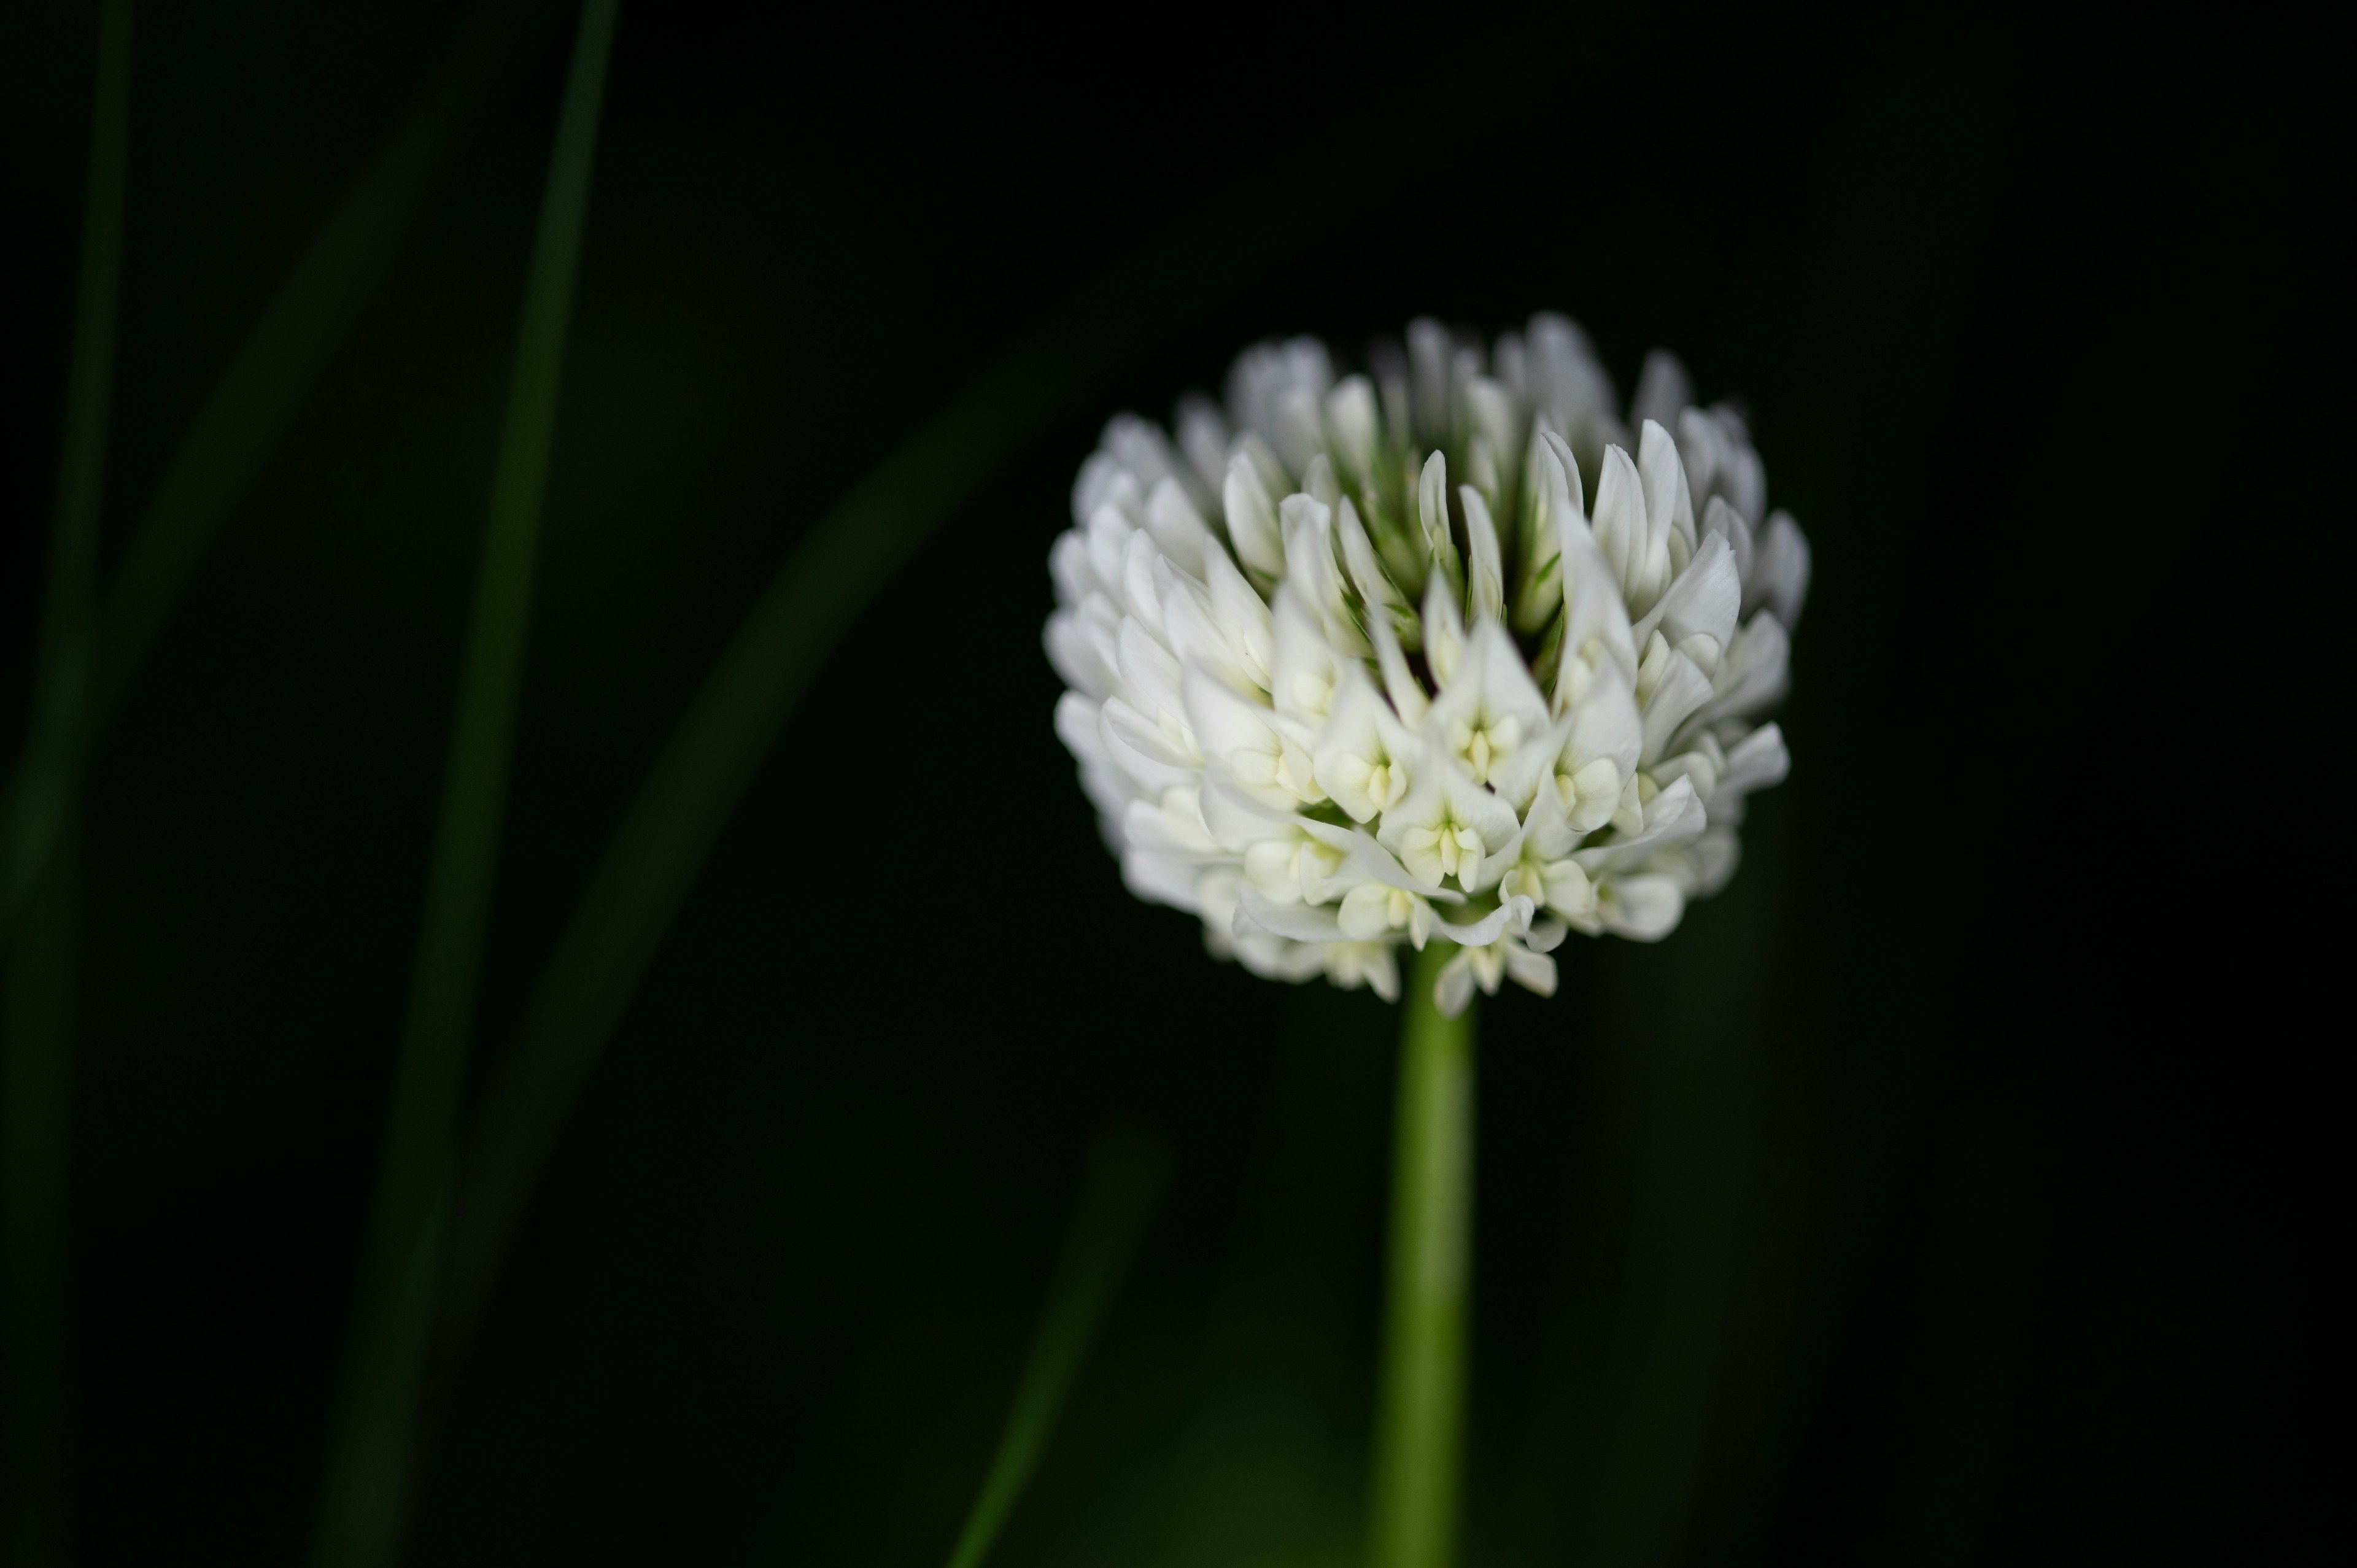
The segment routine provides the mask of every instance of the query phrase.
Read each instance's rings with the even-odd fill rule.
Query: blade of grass
[[[429,868],[372,1208],[315,1523],[310,1559],[319,1566],[387,1563],[398,1550],[417,1389],[425,1360],[447,1180],[457,1138],[465,1078],[505,811],[532,585],[570,317],[619,0],[589,0],[583,5],[541,209]]]
[[[361,308],[389,271],[394,255],[509,61],[554,0],[490,0],[464,24],[366,173],[289,275],[179,443],[135,521],[98,607],[85,703],[84,750],[99,746],[225,524],[242,500]],[[48,764],[30,750],[0,795],[11,824],[0,874],[0,937],[13,929],[59,832]]]
[[[1092,1140],[1083,1180],[1056,1276],[997,1448],[949,1562],[949,1568],[980,1568],[1034,1471],[1114,1296],[1168,1192],[1175,1162],[1167,1139],[1139,1127],[1115,1127],[1103,1130]]]
[[[24,787],[11,795],[7,831],[16,846],[45,840],[50,847],[24,892],[29,896],[22,938],[7,953],[5,1011],[0,1029],[0,1313],[5,1313],[6,1432],[0,1542],[8,1562],[37,1568],[66,1563],[69,1555],[69,1195],[75,1015],[80,816],[91,665],[90,612],[102,518],[122,267],[131,91],[133,9],[129,0],[103,0],[99,12],[83,216],[57,484]]]

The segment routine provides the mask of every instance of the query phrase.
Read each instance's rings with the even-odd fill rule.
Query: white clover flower
[[[1373,354],[1371,372],[1337,378],[1326,347],[1308,337],[1247,349],[1231,371],[1225,409],[1198,397],[1181,403],[1172,435],[1132,414],[1114,418],[1076,481],[1071,527],[1049,555],[1059,606],[1045,628],[1048,655],[1070,686],[1054,716],[1133,893],[1199,915],[1210,950],[1264,975],[1398,993],[1397,947],[1443,937],[1464,950],[1442,971],[1437,1000],[1450,1015],[1507,977],[1544,995],[1555,985],[1552,950],[1570,930],[1657,940],[1735,872],[1745,796],[1783,779],[1789,761],[1778,725],[1755,722],[1785,691],[1789,641],[1810,576],[1807,542],[1789,514],[1763,515],[1766,475],[1737,411],[1693,406],[1685,372],[1665,353],[1649,359],[1624,426],[1611,384],[1572,321],[1543,314],[1490,351],[1426,320]]]

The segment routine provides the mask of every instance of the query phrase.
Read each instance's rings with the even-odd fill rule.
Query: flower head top
[[[1134,893],[1200,915],[1209,948],[1260,974],[1398,993],[1396,947],[1441,937],[1463,948],[1440,976],[1438,1004],[1451,1015],[1506,976],[1544,995],[1555,983],[1551,950],[1572,930],[1656,940],[1734,873],[1745,795],[1784,777],[1788,756],[1778,726],[1756,720],[1784,693],[1788,644],[1809,580],[1808,547],[1788,514],[1763,515],[1766,476],[1738,412],[1693,406],[1684,371],[1665,353],[1649,358],[1627,418],[1578,327],[1544,314],[1488,351],[1428,320],[1372,354],[1370,372],[1337,378],[1326,347],[1311,338],[1249,349],[1231,371],[1224,409],[1199,397],[1181,402],[1172,434],[1131,414],[1115,417],[1076,480],[1073,521],[1049,555],[1058,602],[1044,640],[1068,685],[1055,719]]]

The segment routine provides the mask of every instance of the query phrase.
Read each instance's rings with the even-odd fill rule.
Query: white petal
[[[1762,609],[1737,633],[1714,680],[1714,697],[1694,714],[1693,724],[1712,725],[1727,719],[1748,717],[1773,704],[1785,693],[1789,666],[1789,639],[1773,612]]]
[[[1695,663],[1684,653],[1663,650],[1663,667],[1644,702],[1642,711],[1642,748],[1640,760],[1648,761],[1667,754],[1669,744],[1684,722],[1711,696],[1711,682]],[[1649,650],[1649,661],[1654,656]]]
[[[1674,878],[1659,873],[1612,877],[1599,903],[1605,928],[1624,938],[1642,941],[1659,940],[1675,928],[1683,915],[1684,894]]]
[[[1447,465],[1443,454],[1437,448],[1430,454],[1421,472],[1418,489],[1417,516],[1428,557],[1440,566],[1442,574],[1454,578],[1461,572],[1447,508]]]
[[[1365,822],[1396,801],[1397,780],[1412,779],[1416,746],[1411,734],[1393,714],[1359,664],[1352,662],[1340,666],[1340,680],[1327,723],[1311,752],[1319,784],[1357,822]],[[1380,800],[1370,794],[1368,769],[1383,768],[1385,793]]]
[[[1473,433],[1485,438],[1492,452],[1502,460],[1522,450],[1523,433],[1516,399],[1506,386],[1488,377],[1476,376],[1469,380],[1464,390],[1466,408]]]
[[[1552,772],[1551,766],[1570,729],[1569,718],[1552,720],[1533,729],[1529,738],[1503,761],[1491,764],[1488,781],[1492,789],[1519,812],[1530,810],[1541,779]]]
[[[1373,940],[1386,937],[1392,929],[1390,912],[1393,897],[1392,890],[1374,883],[1364,883],[1347,891],[1337,910],[1338,923],[1344,933],[1354,940]]]
[[[1795,630],[1810,582],[1811,556],[1805,538],[1790,514],[1780,510],[1770,516],[1756,544],[1753,575],[1747,590],[1745,608],[1760,604],[1771,611],[1788,633]]]
[[[1462,902],[1462,896],[1442,890],[1438,886],[1422,881],[1407,871],[1390,851],[1361,829],[1353,832],[1351,848],[1340,869],[1330,881],[1337,886],[1372,882],[1425,898],[1452,903]]]
[[[1288,496],[1279,508],[1288,586],[1300,594],[1306,606],[1314,611],[1328,640],[1345,652],[1363,655],[1371,650],[1350,617],[1335,552],[1332,534],[1333,508],[1307,493]]]
[[[1435,921],[1435,928],[1440,934],[1469,948],[1485,947],[1496,942],[1509,932],[1525,929],[1534,918],[1536,905],[1527,897],[1516,897],[1502,901],[1500,907],[1476,921],[1462,925],[1456,925],[1444,920]]]
[[[1270,692],[1274,707],[1280,714],[1322,726],[1331,705],[1340,672],[1332,648],[1292,580],[1278,584],[1274,612],[1275,646]]]
[[[1503,715],[1512,715],[1523,723],[1526,733],[1535,739],[1546,722],[1547,704],[1512,639],[1497,618],[1482,621],[1472,633],[1470,650],[1473,663],[1479,667],[1481,693],[1489,711]]]
[[[1124,853],[1126,842],[1124,822],[1129,802],[1137,797],[1138,785],[1108,759],[1103,764],[1083,761],[1079,769],[1082,787],[1098,813],[1101,836],[1114,854]]]
[[[1465,629],[1452,594],[1441,575],[1436,573],[1428,585],[1423,609],[1424,643],[1427,664],[1437,682],[1445,686],[1455,679],[1467,644]]]
[[[1266,689],[1273,655],[1273,632],[1270,608],[1224,551],[1214,551],[1207,557],[1204,580],[1214,622],[1230,643],[1234,656],[1248,671],[1257,671],[1251,683]]]
[[[1297,473],[1304,472],[1318,452],[1323,437],[1318,416],[1319,388],[1296,382],[1280,389],[1271,403],[1266,438],[1287,467]]]
[[[1127,846],[1142,853],[1178,857],[1191,865],[1199,865],[1203,856],[1195,847],[1179,843],[1159,807],[1148,800],[1138,798],[1128,800],[1123,813],[1123,840]],[[1192,886],[1191,873],[1188,886]]]
[[[1470,486],[1459,486],[1459,499],[1466,519],[1468,537],[1468,617],[1472,620],[1496,619],[1503,615],[1503,574],[1501,552],[1493,520],[1480,492]]]
[[[1420,726],[1428,710],[1429,698],[1407,665],[1395,636],[1385,620],[1378,618],[1371,622],[1370,628],[1386,692],[1398,716],[1411,729]]]
[[[1135,525],[1115,506],[1108,504],[1101,506],[1092,515],[1085,530],[1086,547],[1092,574],[1108,595],[1120,596],[1125,579],[1127,548],[1131,536],[1137,532]]]
[[[1685,843],[1699,835],[1707,824],[1706,813],[1689,779],[1681,777],[1661,791],[1643,809],[1643,823],[1637,832],[1610,843],[1580,849],[1572,858],[1592,877],[1630,866],[1657,849]]]
[[[1663,424],[1647,417],[1642,424],[1638,465],[1641,478],[1649,527],[1653,536],[1666,530],[1683,539],[1689,556],[1697,543],[1695,520],[1684,467],[1673,437]]]
[[[1290,493],[1296,489],[1286,467],[1265,440],[1252,429],[1243,429],[1235,436],[1229,452],[1230,464],[1238,456],[1243,456],[1260,481],[1265,493],[1272,499]]]
[[[1285,560],[1274,506],[1262,478],[1246,455],[1239,453],[1229,464],[1223,492],[1224,513],[1231,540],[1243,564],[1272,578],[1284,575]]]
[[[1551,997],[1556,990],[1557,980],[1556,966],[1552,959],[1529,950],[1520,943],[1511,943],[1504,946],[1503,952],[1507,973],[1520,985],[1542,997]]]
[[[1084,530],[1089,520],[1100,506],[1105,504],[1116,478],[1126,474],[1117,456],[1109,452],[1098,449],[1085,459],[1076,478],[1071,497],[1071,513],[1075,528]]]
[[[1641,758],[1643,744],[1642,718],[1629,686],[1617,669],[1608,668],[1598,672],[1587,693],[1571,712],[1572,722],[1564,759],[1572,766],[1557,770],[1574,772],[1598,759],[1609,760],[1623,779],[1633,773]]]
[[[1253,671],[1213,618],[1208,594],[1166,562],[1160,575],[1163,600],[1163,623],[1167,642],[1181,663],[1200,663],[1238,689],[1261,687],[1267,678],[1265,668]]]
[[[1480,841],[1482,865],[1456,872],[1459,884],[1472,893],[1492,885],[1511,862],[1507,853],[1517,842],[1522,827],[1512,807],[1474,781],[1465,768],[1426,736],[1425,757],[1415,784],[1400,805],[1383,815],[1376,840],[1415,872],[1420,855],[1437,863],[1446,858],[1426,856],[1430,839],[1411,836],[1467,830]]]
[[[1552,776],[1553,769],[1542,763],[1523,824],[1523,852],[1544,861],[1558,859],[1574,847],[1582,834],[1567,820],[1563,798]]]
[[[1675,355],[1657,348],[1648,353],[1631,400],[1631,423],[1640,424],[1648,420],[1667,424],[1674,422],[1681,410],[1695,401],[1691,380]]]
[[[1373,477],[1380,428],[1380,417],[1372,384],[1365,375],[1352,375],[1337,383],[1326,397],[1324,413],[1328,436],[1333,452],[1356,480],[1363,484]]]
[[[1727,538],[1733,552],[1739,581],[1747,584],[1750,580],[1754,556],[1754,535],[1746,517],[1735,510],[1722,496],[1713,496],[1706,506],[1702,525],[1703,534],[1706,537],[1715,533]]]
[[[1121,867],[1124,883],[1135,896],[1147,902],[1160,903],[1192,913],[1199,909],[1196,893],[1199,868],[1190,861],[1183,857],[1134,850],[1122,857]]]
[[[1168,789],[1195,786],[1201,764],[1174,745],[1155,721],[1116,697],[1103,703],[1099,733],[1107,753],[1115,765],[1157,795]]]
[[[1706,410],[1683,405],[1674,419],[1660,420],[1673,433],[1686,472],[1689,492],[1696,506],[1702,510],[1702,530],[1706,535],[1711,530],[1708,502],[1715,499],[1714,489],[1718,474],[1729,458],[1728,442],[1719,424]]]
[[[1322,450],[1310,458],[1303,473],[1300,490],[1330,509],[1338,504],[1341,497],[1340,486],[1330,458]],[[1280,519],[1282,522],[1283,510],[1280,505]]]
[[[1771,723],[1752,733],[1727,754],[1727,764],[1719,789],[1741,793],[1770,787],[1782,781],[1789,772],[1790,757],[1779,725]]]
[[[1609,660],[1632,682],[1640,663],[1618,576],[1584,520],[1567,510],[1558,520],[1560,559],[1558,569],[1566,616],[1555,694],[1558,711],[1577,699],[1585,685],[1576,690],[1575,671],[1591,671]],[[1570,462],[1569,449],[1555,442],[1556,454],[1560,461]]]
[[[1077,692],[1068,691],[1059,698],[1054,713],[1055,732],[1077,759],[1085,764],[1110,765],[1111,759],[1099,731],[1101,718],[1099,704]]]
[[[1117,646],[1118,630],[1124,617],[1103,592],[1092,592],[1078,608],[1075,617],[1080,631],[1103,666],[1113,676],[1117,685],[1119,659]]]
[[[1431,757],[1427,748],[1428,770],[1440,775],[1450,811],[1458,821],[1472,827],[1483,841],[1487,853],[1494,856],[1513,842],[1520,832],[1520,823],[1512,808],[1491,792],[1473,781],[1468,772],[1447,757]]]
[[[1255,929],[1298,941],[1330,942],[1345,940],[1334,908],[1297,903],[1282,903],[1270,899],[1252,886],[1243,886],[1234,918],[1234,930],[1240,937]]]
[[[1232,434],[1218,406],[1200,395],[1191,395],[1179,401],[1175,423],[1178,447],[1188,458],[1188,468],[1179,475],[1200,511],[1219,509]]]
[[[1408,611],[1405,599],[1385,572],[1352,500],[1347,495],[1340,499],[1336,515],[1335,527],[1352,585],[1368,607],[1370,629],[1378,619],[1387,621]]]
[[[1631,597],[1632,586],[1642,563],[1650,532],[1642,482],[1633,460],[1620,446],[1610,446],[1604,455],[1592,520],[1592,533],[1598,547],[1620,588],[1624,601]]]
[[[1199,809],[1211,839],[1232,854],[1243,854],[1252,844],[1273,838],[1291,836],[1298,822],[1290,812],[1274,807],[1241,783],[1224,767],[1214,765],[1204,768],[1200,784]]]
[[[1684,570],[1681,572],[1652,611],[1632,628],[1635,640],[1641,646],[1658,628],[1674,647],[1697,635],[1709,637],[1717,649],[1725,649],[1732,639],[1741,598],[1741,582],[1736,568],[1731,545],[1723,535],[1714,534],[1706,539]]]
[[[1274,716],[1197,665],[1187,667],[1182,682],[1182,699],[1198,746],[1205,757],[1219,758],[1232,768],[1250,754],[1274,761],[1282,752],[1282,741],[1267,721]],[[1259,780],[1240,774],[1253,791],[1281,806],[1286,802],[1282,789],[1272,795]]]
[[[1429,318],[1419,318],[1410,323],[1405,335],[1410,362],[1415,436],[1425,445],[1437,447],[1449,434],[1449,359],[1453,346],[1447,328]]]
[[[1673,877],[1689,899],[1715,895],[1730,880],[1740,859],[1740,844],[1734,829],[1716,823],[1687,845],[1658,854],[1648,864],[1649,868]]]
[[[1085,534],[1078,528],[1060,534],[1051,548],[1049,564],[1051,576],[1056,587],[1059,605],[1067,608],[1078,606],[1092,592],[1101,590],[1089,558]]]
[[[1222,548],[1177,478],[1165,478],[1150,492],[1146,506],[1146,527],[1157,548],[1183,571],[1200,579],[1208,553]]]
[[[1097,700],[1114,693],[1118,674],[1105,666],[1077,615],[1061,609],[1050,617],[1044,629],[1043,639],[1050,662],[1068,685]]]
[[[1131,533],[1125,549],[1124,570],[1119,587],[1121,607],[1157,638],[1165,640],[1157,568],[1165,572],[1171,569],[1153,537],[1144,530]]]
[[[1184,725],[1185,712],[1180,694],[1182,666],[1168,649],[1134,618],[1125,618],[1118,638],[1119,671],[1124,685],[1124,696],[1150,717],[1162,714]]]
[[[1587,918],[1593,916],[1596,904],[1595,890],[1586,872],[1576,860],[1564,860],[1547,865],[1542,877],[1546,907],[1569,918]]]
[[[1254,930],[1250,936],[1232,938],[1234,957],[1248,971],[1260,978],[1299,983],[1319,975],[1325,967],[1324,950],[1321,945],[1298,943]]]
[[[1525,466],[1525,483],[1532,498],[1525,502],[1528,526],[1520,542],[1523,557],[1522,583],[1515,607],[1515,626],[1528,634],[1541,631],[1564,600],[1560,565],[1565,521],[1577,516],[1585,529],[1584,495],[1577,465],[1559,435],[1542,419],[1534,423]]]
[[[1738,823],[1746,815],[1746,800],[1749,793],[1781,783],[1789,771],[1790,758],[1779,726],[1771,723],[1749,734],[1729,752],[1708,807],[1714,822]]]
[[[1134,414],[1122,413],[1110,420],[1101,438],[1101,449],[1112,453],[1136,480],[1142,493],[1150,493],[1163,479],[1176,477],[1186,466],[1157,425]]]
[[[1453,1018],[1460,1015],[1470,1002],[1474,983],[1469,950],[1459,954],[1444,966],[1436,982],[1434,996],[1436,1008],[1443,1017]]]

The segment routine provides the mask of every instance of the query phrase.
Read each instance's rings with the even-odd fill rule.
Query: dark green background
[[[1625,386],[1655,344],[1677,349],[1707,395],[1739,394],[1817,560],[1785,725],[1796,763],[1745,830],[1748,863],[1658,949],[1575,942],[1555,1001],[1510,994],[1483,1012],[1469,1560],[1478,1564],[2217,1561],[2273,1554],[2321,1461],[2295,1434],[2319,1385],[2296,1328],[2314,1288],[2287,1195],[2325,1155],[2298,1107],[2305,1036],[2269,1026],[2226,938],[2279,912],[2251,878],[2298,850],[2262,763],[2272,744],[2222,717],[2274,655],[2221,568],[2296,524],[2334,439],[2296,390],[2320,352],[2324,201],[2309,170],[2321,111],[2292,82],[2300,43],[2205,34],[2066,36],[2044,15],[1726,16],[1669,5],[1282,18],[1241,9],[929,21],[892,9],[624,7],[565,380],[481,1041],[494,1050],[605,832],[758,586],[812,518],[1072,294],[1273,167],[1288,195],[1221,242],[1254,253],[1247,283],[1157,328],[964,510],[860,623],[787,735],[703,880],[565,1143],[450,1418],[419,1527],[418,1556],[450,1563],[927,1563],[946,1555],[1015,1380],[1087,1136],[1128,1112],[1175,1135],[1183,1165],[1170,1205],[997,1560],[1008,1564],[1340,1563],[1361,1512],[1394,1015],[1365,997],[1286,990],[1211,963],[1189,920],[1133,902],[1108,859],[1048,721],[1058,683],[1038,650],[1070,480],[1107,414],[1164,413],[1272,332],[1314,331],[1351,353],[1411,314],[1497,328],[1560,307],[1579,317]],[[95,767],[76,1140],[74,1467],[85,1563],[292,1563],[303,1536],[363,1216],[522,285],[570,26],[561,6],[242,509]],[[115,541],[231,352],[362,165],[461,9],[447,4],[143,5],[138,25],[122,357],[108,507]],[[62,385],[92,37],[84,5],[26,3],[0,38],[13,281],[1,364],[0,719],[20,734]]]

